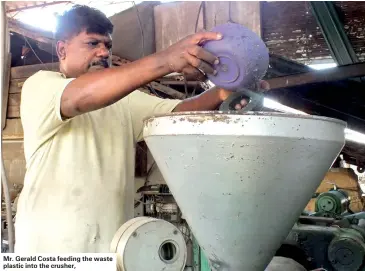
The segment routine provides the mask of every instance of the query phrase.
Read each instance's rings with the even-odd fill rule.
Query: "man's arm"
[[[61,104],[61,115],[66,118],[71,118],[78,115],[105,107],[114,103],[126,96],[136,89],[152,81],[172,72],[194,73],[199,69],[206,73],[212,74],[214,71],[212,65],[217,59],[217,58],[199,46],[202,41],[220,39],[220,35],[216,33],[207,32],[192,35],[170,47],[166,50],[125,65],[111,69],[102,70],[83,75],[77,78],[67,85],[62,95]],[[218,104],[218,98],[213,98],[210,93],[208,97]]]
[[[61,111],[63,116],[69,118],[88,112],[93,111],[111,105],[129,94],[140,87],[152,81],[169,73],[169,68],[161,59],[160,55],[155,54],[122,66],[93,72],[85,74],[77,78],[67,85],[62,96],[61,105]]]
[[[206,91],[199,95],[194,97],[183,100],[180,104],[179,103],[173,111],[173,112],[196,111],[215,110],[227,97],[231,93],[222,89],[214,88],[213,89]]]
[[[184,101],[177,105],[173,112],[194,111],[198,111],[213,110],[217,108],[223,101],[225,101],[232,92],[224,89],[218,88],[213,88],[213,89],[206,91],[199,95],[192,98],[186,99]],[[260,81],[260,88],[265,91],[270,89],[268,82],[264,81]],[[236,109],[240,109],[247,104],[247,100],[241,100],[241,108]]]

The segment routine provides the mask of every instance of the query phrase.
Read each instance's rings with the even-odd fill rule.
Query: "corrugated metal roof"
[[[311,9],[309,2],[304,1],[282,2],[262,2],[262,15],[263,38],[272,54],[280,55],[295,61],[306,64],[310,64],[319,60],[331,60],[332,56]],[[365,61],[365,2],[360,1],[345,1],[341,2],[335,2],[336,7],[350,41],[360,61]]]
[[[314,16],[311,11],[309,3],[296,1],[290,2],[264,2],[262,6],[262,18],[263,38],[269,49],[272,54],[279,55],[301,63],[309,64],[316,59],[332,59],[329,49]]]

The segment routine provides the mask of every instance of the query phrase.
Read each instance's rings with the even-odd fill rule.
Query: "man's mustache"
[[[106,60],[101,60],[95,61],[91,63],[90,62],[89,68],[93,67],[94,66],[103,66],[104,68],[108,68],[110,67],[109,60],[105,59]]]

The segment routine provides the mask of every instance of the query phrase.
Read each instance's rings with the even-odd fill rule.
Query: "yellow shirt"
[[[114,234],[121,225],[134,216],[134,193],[135,146],[137,142],[142,140],[143,119],[151,115],[171,112],[180,101],[157,98],[136,90],[113,105],[63,121],[60,112],[60,103],[63,90],[72,79],[67,79],[60,73],[45,71],[40,71],[26,80],[22,89],[21,109],[21,118],[24,131],[24,149],[27,168],[23,189],[19,198],[15,227],[16,240],[15,249],[16,253],[109,252],[109,246]]]

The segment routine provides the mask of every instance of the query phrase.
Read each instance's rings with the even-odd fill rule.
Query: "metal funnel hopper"
[[[145,121],[144,138],[153,156],[191,229],[209,260],[212,270],[249,271],[264,270],[285,238],[344,145],[344,131],[346,124],[342,121],[321,117],[288,115],[284,114],[244,114],[216,112],[186,112],[153,117]]]

